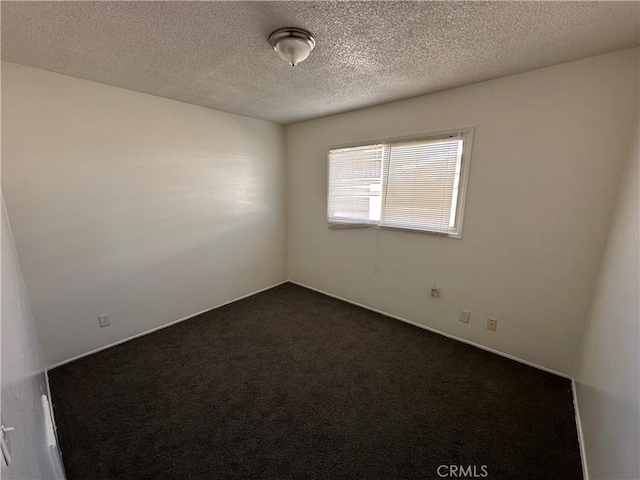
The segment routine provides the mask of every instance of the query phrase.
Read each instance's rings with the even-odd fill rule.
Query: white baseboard
[[[561,377],[571,379],[572,392],[581,458],[585,480],[589,480],[585,448],[574,379],[570,376],[554,370],[514,356],[482,345],[447,333],[389,313],[310,286],[294,280],[286,280],[258,290],[221,304],[201,311],[162,325],[99,348],[93,350],[52,365],[45,370],[48,394],[50,400],[52,403],[47,371],[57,367],[84,357],[168,327],[202,314],[273,288],[289,282],[320,293],[409,324],[446,337],[504,357]],[[54,418],[54,429],[55,427],[55,416]]]
[[[49,378],[47,368],[44,372],[46,387],[46,395],[48,399],[49,414],[52,422],[53,423],[54,445],[49,444],[49,449],[54,465],[54,471],[56,476],[56,480],[66,480],[66,475],[64,465],[64,461],[60,447],[57,431],[57,425],[55,419],[55,413],[53,407],[53,399],[51,393]]]
[[[576,423],[579,443],[582,466],[583,470],[584,480],[589,480],[588,468],[583,432],[581,423],[581,419],[579,411],[578,400],[574,378],[571,381],[573,401],[574,406]]]
[[[182,318],[164,324],[115,342],[84,353],[54,364],[47,367],[47,371],[79,359],[134,339],[154,332],[159,330],[176,324],[221,307],[273,288],[288,282],[288,280],[284,280],[284,281],[271,285],[218,305],[192,314]]]
[[[300,286],[346,302],[409,324],[426,330],[461,342],[504,357],[553,374],[558,376],[572,380],[570,376],[554,370],[494,349],[465,339],[404,318],[351,300],[310,286],[294,280],[285,280],[215,306],[195,313],[134,335],[126,338],[70,358],[47,367],[47,371],[65,364],[134,339],[154,332],[181,322],[210,311],[289,282]]]
[[[348,299],[307,285],[297,281],[289,280],[289,282],[300,286],[323,294],[346,302],[366,309],[418,327],[429,331],[481,349],[547,372],[568,379],[572,378],[568,375],[514,356],[450,334],[441,331],[410,320],[404,318]]]

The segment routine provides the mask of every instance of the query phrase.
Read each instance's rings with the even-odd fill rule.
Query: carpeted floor
[[[476,478],[503,479],[582,479],[570,381],[289,283],[60,367],[49,373],[60,442],[68,479],[409,479],[472,478],[474,465]]]

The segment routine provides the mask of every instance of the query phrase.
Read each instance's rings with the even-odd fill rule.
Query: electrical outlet
[[[470,311],[469,311],[462,309],[461,309],[459,313],[459,321],[465,323],[469,323],[470,317]]]
[[[110,325],[111,324],[108,313],[103,315],[99,315],[99,322],[100,328],[106,327]]]
[[[439,288],[434,285],[431,289],[430,292],[430,296],[435,298],[439,298]]]
[[[497,327],[497,320],[493,318],[488,318],[487,323],[487,329],[492,331],[496,331]]]

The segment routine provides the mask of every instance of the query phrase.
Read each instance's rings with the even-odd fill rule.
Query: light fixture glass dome
[[[290,65],[294,66],[306,59],[315,46],[315,40],[308,31],[296,28],[287,27],[276,30],[269,36],[269,42],[274,49],[283,60],[287,61]]]

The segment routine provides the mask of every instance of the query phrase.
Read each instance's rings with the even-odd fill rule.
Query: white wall
[[[282,126],[4,62],[2,66],[2,146],[3,190],[47,364],[51,365],[236,298],[286,279],[286,228],[284,137]],[[109,313],[112,326],[99,329],[98,315]]]
[[[584,444],[590,480],[607,479],[640,479],[640,304],[639,300],[640,290],[639,181],[640,177],[638,131],[623,178],[602,262],[597,286],[576,374],[576,393],[584,439]]]
[[[288,126],[286,132],[288,170],[290,279],[428,326],[566,374],[571,374],[594,286],[633,121],[638,117],[638,48],[556,66],[426,96]],[[396,136],[411,135],[471,126],[476,126],[462,240],[422,234],[370,229],[328,230],[326,223],[326,155],[330,146]],[[469,325],[456,321],[460,307],[472,311]],[[428,289],[435,280],[441,289],[441,299],[430,299]],[[488,316],[498,318],[498,332],[485,330]]]
[[[6,215],[4,201],[2,201],[1,224],[1,313],[0,317],[1,341],[1,385],[2,423],[8,427],[15,427],[14,431],[6,433],[11,447],[12,463],[7,467],[0,456],[1,469],[0,476],[4,479],[47,479],[64,478],[59,467],[59,450],[55,451],[55,458],[48,447],[45,422],[45,414],[41,402],[41,395],[48,395],[44,370],[44,365],[33,319],[8,220]]]

